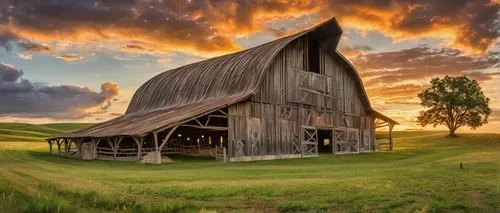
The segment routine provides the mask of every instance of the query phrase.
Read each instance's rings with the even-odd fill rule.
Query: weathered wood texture
[[[117,118],[76,132],[59,135],[54,137],[104,137],[120,135],[141,135],[149,133],[165,126],[171,127],[176,122],[180,122],[203,113],[198,106],[203,105],[205,112],[222,106],[226,106],[248,98],[256,92],[263,81],[263,76],[274,61],[278,53],[291,42],[310,33],[321,35],[327,38],[333,37],[338,38],[341,33],[341,29],[336,20],[333,18],[323,23],[307,30],[246,50],[194,63],[164,72],[154,77],[141,86],[134,95],[125,114]],[[171,111],[179,111],[174,113]]]
[[[146,152],[141,141],[154,143],[156,162],[160,161],[161,153],[179,149],[176,144],[168,142],[171,136],[195,128],[223,132],[218,136],[230,161],[283,158],[313,156],[317,155],[320,137],[330,134],[332,141],[332,151],[345,153],[371,151],[375,149],[373,120],[376,117],[395,122],[372,109],[360,78],[353,66],[336,50],[342,31],[335,18],[307,30],[253,48],[191,64],[161,73],[145,83],[135,93],[125,114],[119,117],[82,130],[55,136],[49,139],[65,139],[64,146],[68,147],[67,139],[91,138],[96,145],[92,147],[76,145],[79,150],[85,150],[85,158],[103,157],[117,159],[121,157],[140,159]],[[122,138],[135,146],[130,152],[119,147]],[[209,123],[210,118],[227,119],[223,125],[214,126]],[[98,148],[97,138],[109,142],[109,148]],[[329,131],[319,136],[319,129]],[[220,114],[220,110],[227,108],[227,112]]]
[[[332,149],[342,153],[372,151],[374,146],[372,122],[373,118],[369,113],[371,109],[359,78],[356,73],[337,52],[322,48],[318,49],[319,55],[319,71],[313,72],[308,68],[307,55],[309,49],[307,40],[316,38],[304,36],[291,43],[278,54],[266,73],[260,87],[248,102],[243,102],[229,107],[230,116],[229,127],[229,141],[235,140],[230,146],[229,156],[238,158],[241,152],[235,152],[235,146],[246,151],[244,156],[249,156],[250,142],[258,139],[257,156],[276,156],[294,154],[309,155],[317,152],[317,148],[312,143],[318,144],[318,140],[312,141],[312,129],[322,129],[331,130],[333,135],[334,129],[343,129],[345,134],[338,139],[345,139],[339,142],[339,149]],[[306,148],[307,143],[310,147]]]

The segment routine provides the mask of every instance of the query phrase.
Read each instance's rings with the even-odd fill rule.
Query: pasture
[[[60,132],[83,127],[88,124],[29,125],[25,124],[0,124],[0,204],[1,212],[219,212],[442,212],[494,212],[499,210],[500,192],[500,134],[463,134],[458,138],[446,138],[446,132],[394,132],[395,151],[349,155],[338,155],[324,154],[317,158],[294,159],[238,163],[220,163],[207,158],[172,156],[174,163],[161,165],[145,165],[134,162],[85,161],[49,155],[47,143],[42,141],[44,137]],[[458,168],[461,162],[464,169]]]

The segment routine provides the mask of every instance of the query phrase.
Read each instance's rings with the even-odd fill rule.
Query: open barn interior
[[[71,140],[67,139],[62,140],[63,149],[65,155],[71,155],[71,144],[80,141],[84,144],[79,152],[89,157],[104,160],[123,160],[148,159],[148,153],[153,153],[158,149],[163,158],[175,155],[182,155],[200,157],[210,157],[217,158],[218,148],[222,154],[228,146],[228,124],[227,107],[213,112],[209,114],[198,117],[172,127],[157,132],[153,132],[142,136],[121,136],[105,138],[83,138]],[[96,144],[95,153],[92,153],[93,148],[86,146]]]
[[[330,130],[323,130],[319,129],[317,135],[318,133],[318,152],[321,153],[332,153],[332,131]]]

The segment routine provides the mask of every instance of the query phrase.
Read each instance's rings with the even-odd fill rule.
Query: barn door
[[[359,153],[360,141],[360,137],[359,129],[351,128],[335,128],[334,131],[334,153],[340,154],[343,153]]]
[[[253,156],[257,156],[261,154],[260,152],[261,130],[261,122],[260,118],[251,117],[249,118],[248,119],[248,126],[247,124],[248,130],[248,136],[249,142],[247,143],[248,145],[249,155]]]
[[[309,127],[303,126],[302,129],[302,133],[301,152],[302,156],[317,156],[318,154],[318,138],[317,129],[314,127]]]
[[[364,129],[362,137],[363,135],[362,142],[361,151],[366,152],[371,151],[371,131],[369,130],[365,130]]]

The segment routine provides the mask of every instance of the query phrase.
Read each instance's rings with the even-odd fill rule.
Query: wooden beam
[[[91,138],[91,142],[92,154],[92,159],[97,159],[97,142],[100,141],[100,137],[99,139],[97,138]]]
[[[198,123],[200,127],[204,127],[206,125],[203,125],[197,118],[193,119]]]
[[[361,130],[358,130],[357,135],[356,133],[357,137],[357,153],[360,153],[360,149],[361,137],[360,138],[361,134]]]
[[[380,128],[389,126],[389,124],[382,124],[384,125],[378,125],[374,127],[376,128]]]
[[[77,153],[82,160],[83,157],[82,152],[83,154],[82,150],[83,140],[84,142],[85,138],[78,138],[77,137],[76,142]]]
[[[65,138],[64,140],[63,138],[65,151],[65,156],[69,155],[68,154],[68,139]]]
[[[114,152],[113,159],[115,159],[116,161],[117,153],[117,152],[119,145],[121,142],[123,138],[123,136],[119,136],[121,137],[115,137],[113,141],[114,142],[113,151]]]
[[[98,155],[97,150],[98,146],[102,140],[102,138],[97,138],[95,142],[94,149],[94,151],[95,159],[99,158],[98,157]]]
[[[106,140],[108,144],[111,148],[113,151],[113,159],[116,159],[116,150],[114,144],[115,144],[114,139],[115,138],[106,138]]]
[[[393,149],[393,145],[392,132],[394,125],[393,123],[389,123],[389,137],[390,147],[390,151],[394,150]]]
[[[142,147],[143,143],[144,137],[133,136],[134,141],[135,141],[138,148],[137,156],[137,160],[140,160],[141,156]]]
[[[204,117],[202,116],[208,115],[212,113],[220,110],[226,106],[210,111],[207,112],[199,115],[199,116],[195,118],[189,119],[179,122],[166,126],[165,126],[161,128],[156,130],[156,132],[160,132],[165,130],[169,128],[171,128],[175,126],[181,125],[181,124],[189,122],[197,118]],[[223,113],[226,114],[228,113]]]
[[[226,116],[228,116],[228,114],[220,109],[217,111]]]
[[[155,147],[155,158],[154,163],[157,164],[161,164],[161,152],[159,151],[158,140],[157,132],[155,131],[154,130],[153,135]]]
[[[61,155],[61,139],[59,138],[57,140],[56,138],[56,142],[58,147],[58,155]]]
[[[170,138],[171,136],[174,132],[179,126],[176,126],[172,128],[167,135],[160,146],[160,150],[162,150],[165,145]]]
[[[183,125],[179,125],[177,126],[192,127],[202,129],[209,129],[213,130],[224,131],[228,130],[228,127],[211,126],[201,126],[186,124],[181,124]]]

